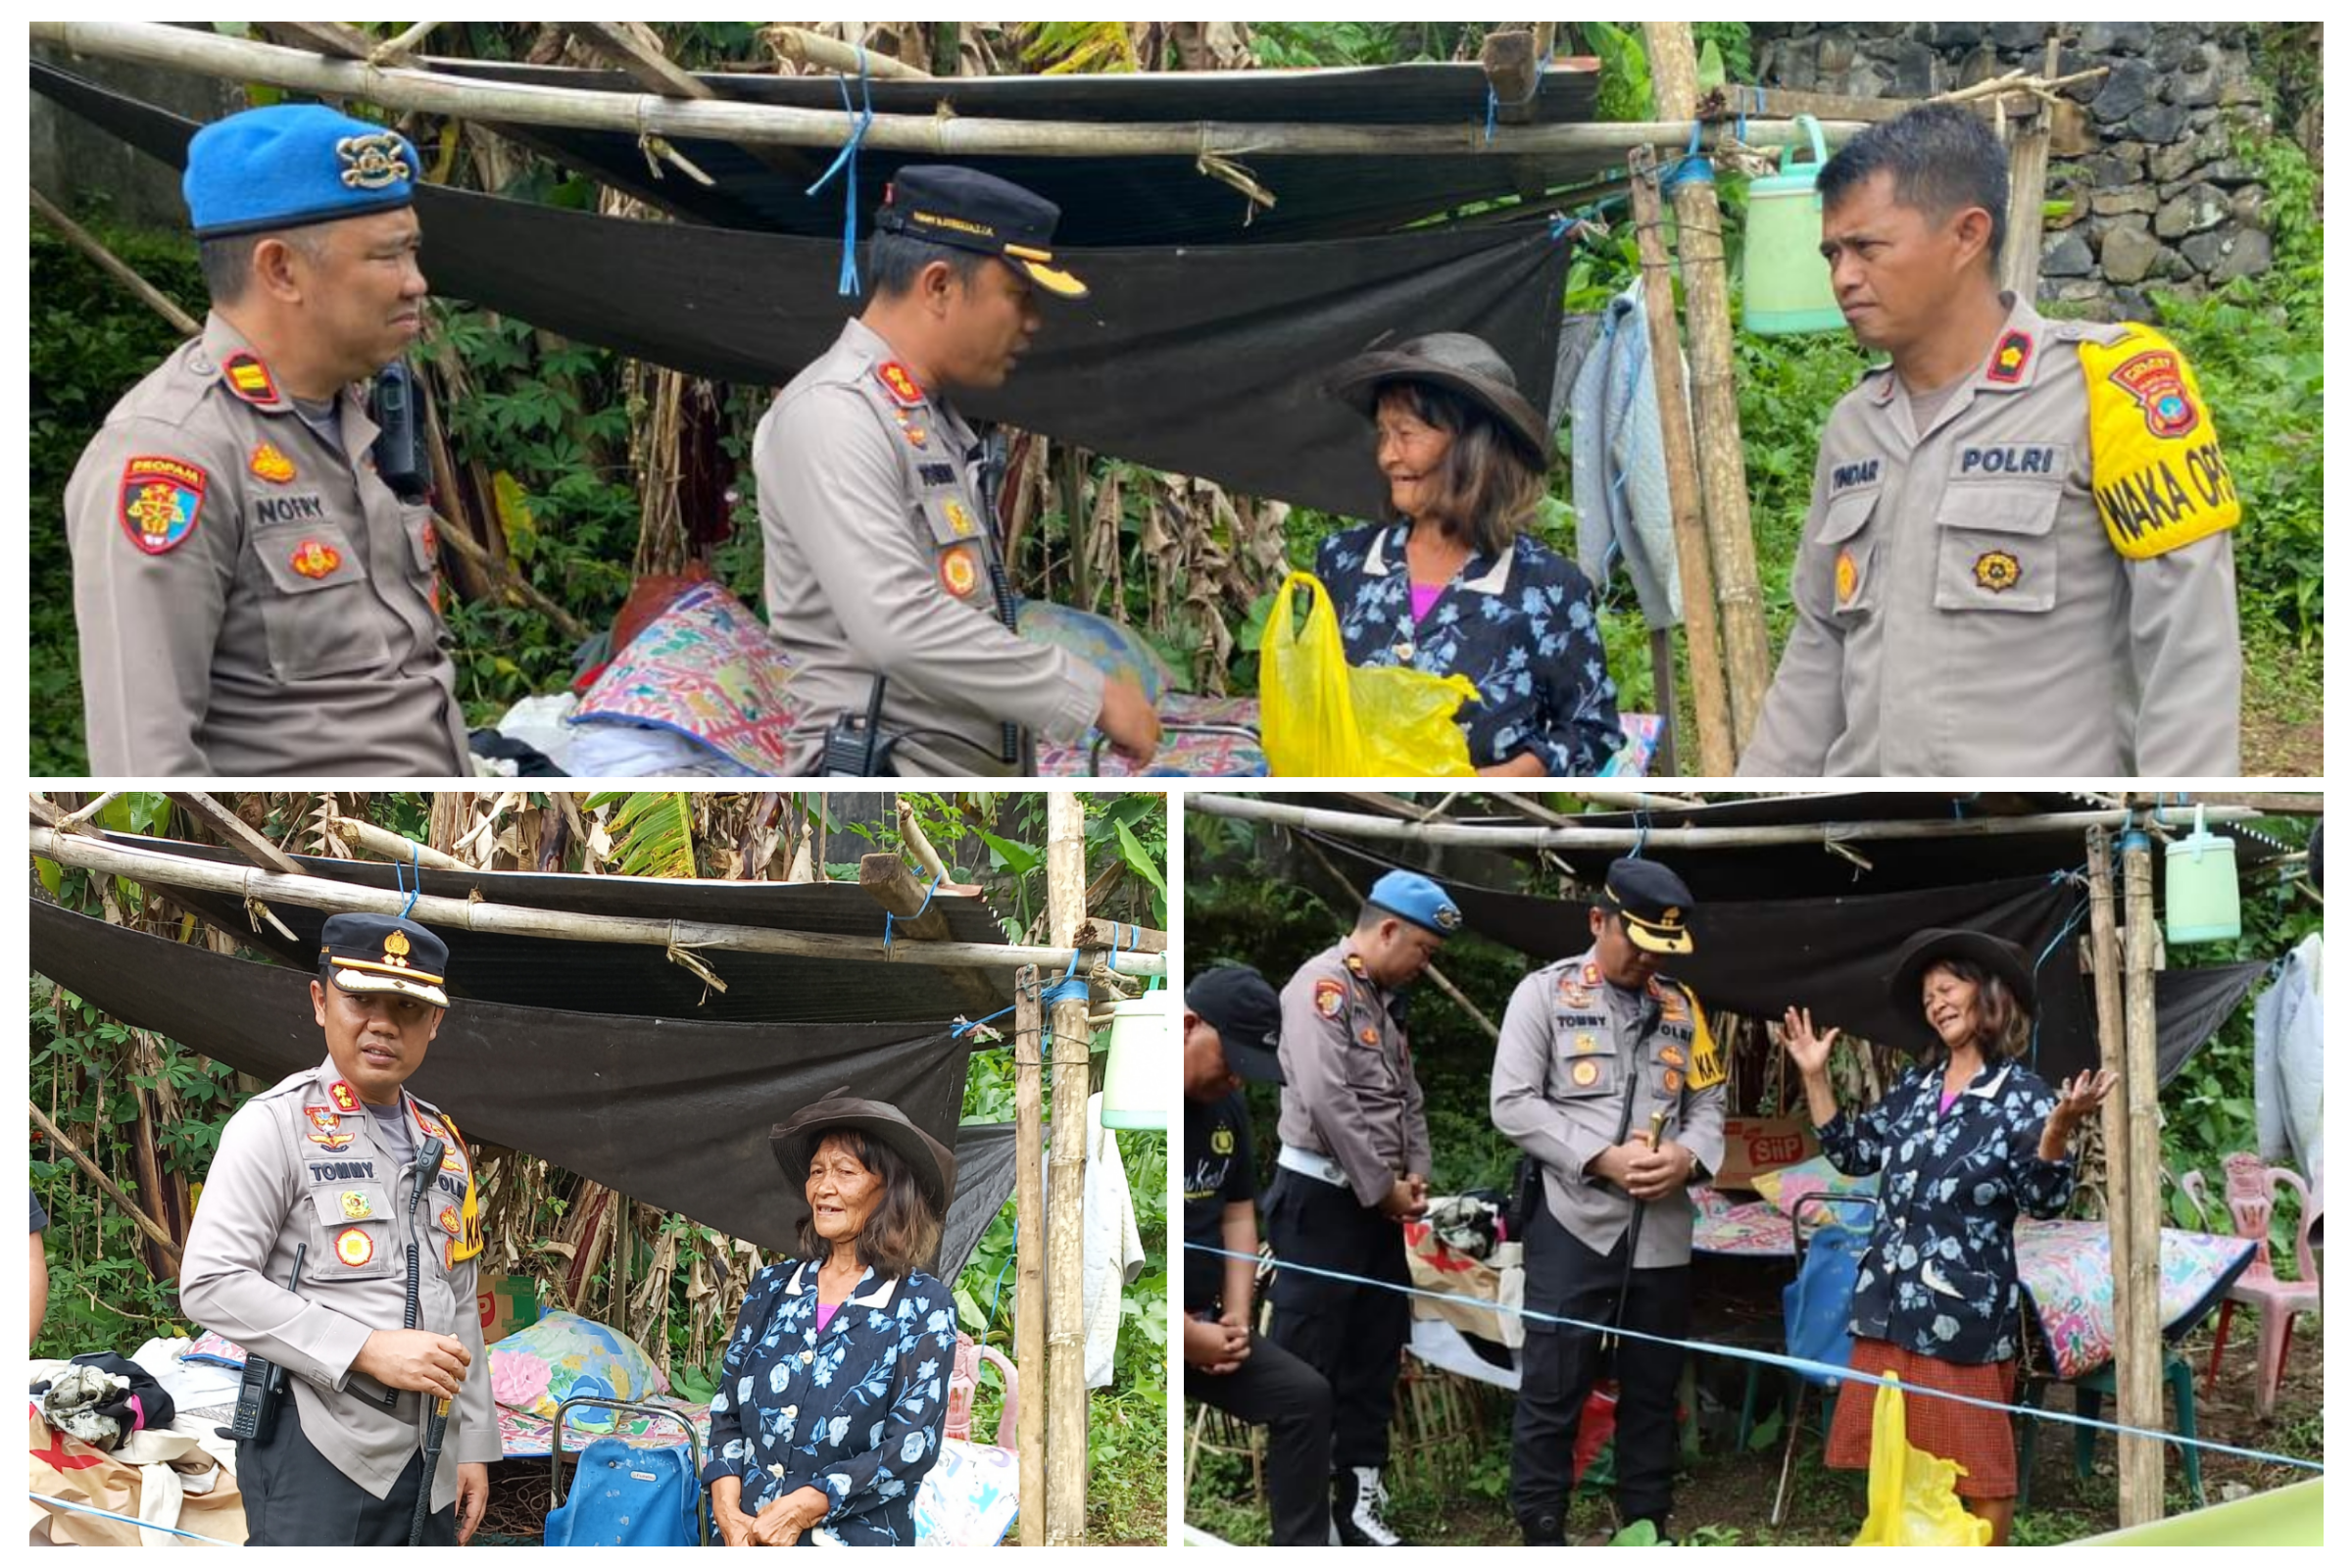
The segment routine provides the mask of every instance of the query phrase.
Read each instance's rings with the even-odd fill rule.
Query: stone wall
[[[2253,68],[2254,23],[2065,23],[1755,24],[1756,77],[1763,86],[1862,97],[1927,98],[2022,67],[2039,74],[2052,34],[2060,40],[2059,74],[2106,66],[2106,76],[2063,90],[2085,110],[2091,147],[2051,162],[2049,196],[2072,205],[2046,231],[2042,269],[2042,299],[2080,306],[2096,317],[2147,318],[2152,313],[2143,291],[2154,284],[2189,293],[2270,269],[2273,252],[2267,197],[2253,166],[2230,155],[2233,132],[2270,130],[2268,96]]]

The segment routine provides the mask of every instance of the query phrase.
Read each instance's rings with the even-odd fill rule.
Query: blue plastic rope
[[[2155,1440],[2267,1463],[2301,1468],[2324,1474],[2324,1462],[2240,1447],[2167,1432],[2142,1429],[2057,1410],[2004,1403],[1913,1384],[1813,1359],[1731,1345],[1704,1344],[1406,1285],[1231,1250],[1187,1240],[1186,1250],[1399,1293],[1597,1333],[1779,1367],[1820,1381],[1858,1381],[1877,1387],[1890,1382],[1905,1393],[1949,1400],[2012,1415],[2022,1415],[2129,1436]]]
[[[928,887],[922,904],[910,920],[919,918],[926,910],[944,875],[944,870],[935,874]],[[895,924],[895,916],[886,910],[885,949],[885,960],[889,956]]]
[[[1714,183],[1715,172],[1711,159],[1700,152],[1702,122],[1694,120],[1689,147],[1684,155],[1658,176],[1661,195],[1669,195],[1683,183]]]
[[[836,290],[840,297],[855,297],[861,291],[857,260],[857,230],[859,208],[858,157],[865,134],[873,121],[866,50],[860,45],[858,50],[862,110],[853,106],[847,77],[839,78],[845,112],[853,121],[849,139],[822,174],[804,193],[813,198],[846,166],[843,253]]]
[[[954,1027],[951,1031],[951,1038],[958,1037],[981,1026],[1015,1010],[1015,1006],[1007,1006],[981,1019],[975,1020],[968,1020]]]
[[[1638,859],[1642,858],[1649,830],[1649,814],[1646,808],[1637,809],[1638,839],[1628,858]]]
[[[1492,143],[1496,127],[1498,110],[1502,103],[1491,81],[1487,87],[1484,137],[1485,142]],[[1521,97],[1512,101],[1512,106],[1517,107],[1531,103],[1540,95],[1547,58],[1539,57],[1536,61],[1534,74],[1529,90]]]
[[[1111,972],[1116,973],[1116,958],[1119,953],[1126,950],[1129,945],[1140,947],[1140,925],[1130,925],[1126,929],[1134,935],[1132,944],[1119,941],[1118,934],[1118,923],[1113,921],[1114,946],[1106,961],[1106,968]]]
[[[399,918],[408,919],[421,892],[421,872],[417,862],[417,846],[416,841],[411,840],[412,858],[409,866],[409,875],[404,877],[398,861],[393,862],[396,875],[396,891],[407,893],[407,900]]]

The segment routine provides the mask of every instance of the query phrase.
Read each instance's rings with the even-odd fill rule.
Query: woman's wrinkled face
[[[1436,492],[1434,477],[1453,445],[1453,434],[1428,422],[1414,413],[1409,399],[1396,390],[1381,393],[1376,410],[1376,461],[1390,487],[1391,504],[1401,514],[1420,521]]]
[[[1923,979],[1923,1006],[1927,1020],[1948,1049],[1956,1050],[1970,1043],[1976,1034],[1978,986],[1941,964],[1929,968]]]
[[[836,1135],[824,1138],[811,1155],[805,1194],[813,1215],[812,1228],[816,1235],[836,1248],[858,1238],[883,1196],[883,1179],[859,1160],[850,1142]]]

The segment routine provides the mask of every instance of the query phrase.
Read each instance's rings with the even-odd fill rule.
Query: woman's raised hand
[[[2119,1080],[2115,1071],[2102,1068],[2094,1074],[2086,1069],[2060,1085],[2058,1100],[2051,1112],[2051,1120],[2070,1130],[2088,1118],[2104,1101]]]
[[[1816,1074],[1826,1069],[1831,1050],[1841,1031],[1833,1027],[1824,1034],[1817,1034],[1809,1010],[1790,1005],[1787,1010],[1783,1023],[1783,1042],[1789,1058],[1805,1074]]]

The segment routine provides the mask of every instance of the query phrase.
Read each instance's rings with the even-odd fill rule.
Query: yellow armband
[[[2093,490],[2099,514],[2116,551],[2130,560],[2148,560],[2237,524],[2242,510],[2193,373],[2178,348],[2152,329],[2132,322],[2122,340],[2109,347],[2085,340],[2078,346],[2087,390]]]
[[[1704,1091],[1725,1083],[1728,1073],[1697,998],[1686,989],[1685,994],[1689,999],[1692,1027],[1691,1061],[1687,1084],[1693,1091]]]

